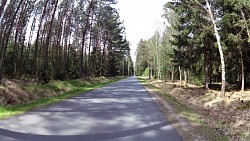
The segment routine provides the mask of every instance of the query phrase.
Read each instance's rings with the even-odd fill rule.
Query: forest
[[[130,53],[130,44],[127,40],[125,34],[125,28],[117,10],[114,7],[116,0],[2,0],[0,8],[0,79],[31,79],[39,83],[45,84],[53,80],[66,80],[90,77],[107,76],[124,76],[133,74],[133,65]]]
[[[0,120],[5,119],[1,122],[0,140],[12,139],[16,140],[20,139],[35,140],[44,138],[50,140],[75,140],[93,138],[97,140],[139,140],[160,140],[172,137],[174,132],[178,139],[172,140],[217,140],[221,141],[234,140],[250,140],[250,40],[250,0],[166,0],[161,17],[165,20],[163,30],[156,30],[151,38],[138,40],[135,64],[131,56],[131,45],[126,36],[125,23],[120,18],[117,0],[0,0]],[[141,10],[139,6],[134,4],[131,8]],[[30,132],[31,127],[35,129],[34,134]],[[127,77],[134,75],[135,73],[138,77]]]
[[[148,39],[141,39],[137,46],[135,70],[138,76],[144,76],[150,85],[158,88],[163,98],[174,106],[181,115],[196,125],[200,126],[198,129],[193,126],[192,130],[209,134],[214,131],[220,135],[226,135],[218,138],[214,135],[205,135],[211,140],[250,140],[249,123],[250,116],[249,112],[250,106],[250,31],[250,0],[172,0],[164,5],[162,17],[165,19],[164,30],[156,30],[154,35]],[[174,122],[179,116],[173,116]],[[210,126],[212,129],[205,129]],[[168,116],[175,115],[173,113]]]
[[[250,59],[249,57],[250,51],[249,47],[250,43],[250,33],[249,29],[250,21],[250,1],[248,0],[192,0],[178,0],[176,1],[168,2],[164,7],[165,12],[162,16],[166,19],[165,28],[164,32],[156,31],[154,36],[149,39],[140,41],[137,48],[136,69],[137,75],[144,75],[150,78],[154,78],[166,80],[180,80],[185,85],[189,83],[207,88],[221,87],[221,97],[225,96],[225,91],[232,87],[243,91],[250,87]]]

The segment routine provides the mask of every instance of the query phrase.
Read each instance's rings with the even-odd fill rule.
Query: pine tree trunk
[[[34,75],[35,79],[36,82],[38,79],[38,44],[40,33],[40,32],[42,25],[43,20],[45,16],[49,0],[46,0],[43,11],[42,15],[39,22],[37,33],[36,39],[34,47],[35,48],[34,51],[33,64],[34,66],[32,71],[32,75]]]
[[[0,18],[2,16],[5,6],[7,2],[7,0],[2,0],[0,8]],[[0,22],[1,22],[1,21],[0,20]]]
[[[45,47],[44,59],[43,68],[43,75],[42,73],[43,77],[42,75],[44,82],[44,83],[48,83],[50,81],[49,76],[49,50],[50,40],[51,36],[52,28],[53,23],[56,11],[57,10],[58,0],[56,0],[56,1],[53,13],[51,19],[49,27],[49,30],[46,38]]]
[[[84,59],[84,54],[85,40],[87,32],[90,26],[89,19],[90,21],[90,16],[93,6],[93,0],[91,0],[89,3],[88,7],[88,11],[86,15],[85,15],[86,17],[85,22],[86,20],[85,25],[86,26],[84,26],[82,34],[83,34],[82,37],[81,53],[80,56],[81,54],[80,59],[80,67],[79,74],[80,78],[83,78],[83,66],[84,62],[83,57]]]
[[[3,40],[3,44],[1,44],[2,46],[1,51],[2,49],[0,56],[0,80],[4,79],[3,78],[3,68],[6,55],[7,48],[9,40],[10,35],[14,25],[14,22],[16,18],[16,16],[24,0],[21,0],[18,5],[13,16],[11,20],[10,25],[7,32],[6,37],[7,35],[6,40]]]
[[[0,8],[0,26],[2,22],[2,20],[3,18],[8,5],[7,4],[7,0],[2,0],[2,2]]]
[[[16,30],[14,42],[13,51],[14,55],[13,66],[14,67],[13,74],[13,78],[15,78],[17,73],[18,67],[17,68],[18,61],[20,61],[18,58],[18,53],[17,40],[19,31],[18,28]]]

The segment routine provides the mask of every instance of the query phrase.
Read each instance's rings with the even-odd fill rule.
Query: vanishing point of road
[[[182,141],[182,139],[176,131],[171,125],[145,88],[137,81],[135,77],[132,77],[125,79],[109,85],[63,101],[58,103],[31,111],[24,114],[0,121],[0,141]]]

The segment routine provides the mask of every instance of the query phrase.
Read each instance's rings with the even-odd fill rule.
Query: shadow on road
[[[168,122],[164,122],[162,123],[156,124],[151,126],[140,128],[129,130],[121,131],[110,133],[93,134],[83,135],[40,135],[24,133],[16,132],[3,129],[0,128],[0,135],[7,137],[9,137],[15,139],[29,141],[29,140],[36,141],[44,140],[49,141],[49,140],[64,141],[71,141],[69,140],[76,141],[81,141],[104,140],[111,140],[117,138],[134,135],[153,130],[158,130],[162,127],[164,127],[168,126]]]
[[[183,140],[168,122],[165,117],[152,98],[144,88],[135,78],[129,78],[99,89],[71,98],[62,102],[45,107],[33,110],[25,114],[1,121],[0,122],[0,141],[95,141],[99,140],[114,141],[178,141]]]

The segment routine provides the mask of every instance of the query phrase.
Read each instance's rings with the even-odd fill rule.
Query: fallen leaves
[[[170,82],[152,81],[151,84],[155,85],[169,94],[177,98],[177,99],[191,108],[194,108],[204,115],[203,122],[213,127],[217,131],[226,135],[230,136],[232,140],[245,140],[249,139],[250,121],[250,91],[243,91],[245,92],[240,91],[226,92],[226,97],[222,98],[219,96],[221,91],[203,89],[203,88],[195,86],[190,86],[186,88],[182,87],[178,82],[172,83]]]

